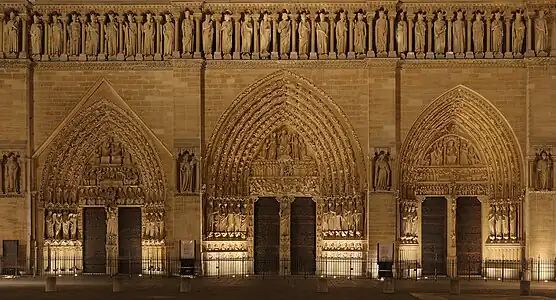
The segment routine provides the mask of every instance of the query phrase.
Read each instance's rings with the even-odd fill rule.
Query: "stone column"
[[[202,13],[198,12],[197,12],[193,14],[193,15],[195,22],[195,38],[194,36],[195,46],[194,55],[193,57],[197,59],[202,58],[201,43],[201,21]],[[179,26],[175,31],[179,32]],[[178,50],[178,54],[179,52],[179,48],[177,48]]]
[[[172,13],[172,19],[174,22],[174,48],[172,52],[172,58],[177,59],[181,58],[179,47],[180,43],[179,43],[180,23],[179,25],[180,17],[180,12],[176,11]]]
[[[356,14],[347,12],[346,14],[348,17],[348,29],[349,33],[348,46],[348,54],[347,58],[349,59],[353,59],[355,58],[354,47],[354,23],[356,18]]]
[[[473,13],[469,11],[466,14],[467,33],[466,36],[466,58],[471,59],[475,58],[474,57],[474,53],[472,49],[472,25]]]
[[[491,23],[492,13],[491,11],[487,11],[485,15],[486,29],[486,47],[485,58],[493,58],[493,54],[491,51]]]
[[[221,44],[221,14],[218,13],[212,16],[215,23],[216,39],[214,57],[214,59],[222,59]]]
[[[291,44],[291,48],[290,59],[298,59],[297,44],[297,21],[298,15],[297,13],[293,13],[292,15],[291,13],[291,24],[292,28],[291,30],[292,32],[291,37],[292,39]]]
[[[455,55],[452,50],[452,45],[453,33],[452,31],[453,23],[452,17],[453,19],[453,12],[449,10],[446,16],[447,26],[447,47],[446,58],[455,58]]]
[[[123,24],[125,19],[125,15],[123,13],[117,16],[118,25],[118,51],[117,58],[115,58],[119,61],[123,61],[125,60],[125,56],[124,51],[125,53],[124,43],[124,39]]]
[[[375,32],[374,31],[375,13],[374,11],[367,13],[367,21],[368,31],[367,35],[368,41],[368,48],[366,56],[369,57],[376,57],[376,54],[374,50],[374,36]]]
[[[19,58],[24,58],[22,59],[28,58],[28,43],[29,45],[28,38],[29,37],[28,28],[29,17],[26,13],[22,13],[18,16],[20,16],[22,25],[21,34],[22,38],[21,39],[21,51],[19,54]]]
[[[312,13],[311,11],[310,22],[311,20],[311,28],[310,47],[310,59],[317,59],[318,57],[315,49],[316,39],[316,16],[313,11]]]
[[[535,57],[535,51],[534,51],[532,46],[533,40],[532,41],[533,33],[533,19],[535,15],[535,10],[531,11],[529,9],[526,13],[527,22],[526,43],[526,48],[525,57]]]
[[[234,44],[233,59],[241,59],[241,44],[240,46],[241,38],[241,15],[239,14],[235,14],[231,16],[234,23],[234,32],[235,30],[234,39]]]
[[[68,59],[68,50],[67,43],[68,45],[67,36],[67,26],[69,19],[69,18],[67,15],[62,17],[63,26],[63,30],[62,45],[62,52],[60,56],[60,61],[67,61]]]
[[[272,14],[274,15],[269,15],[272,21],[272,44],[271,59],[279,59],[278,46],[277,26],[278,22],[279,14]]]
[[[5,51],[4,46],[4,39],[3,35],[4,29],[4,17],[5,17],[3,13],[0,13],[0,59],[4,58],[5,57],[4,52]]]
[[[296,199],[292,196],[284,196],[277,198],[280,204],[280,209],[279,213],[280,217],[280,250],[279,254],[280,260],[280,275],[289,275],[291,267],[290,246],[290,237],[291,203]]]
[[[433,21],[434,17],[431,13],[431,15],[426,17],[427,25],[427,49],[426,58],[429,59],[434,59],[435,57],[433,50]]]
[[[143,60],[143,54],[142,56],[143,46],[142,36],[143,28],[142,24],[143,16],[141,15],[134,16],[136,17],[135,18],[137,23],[138,32],[137,35],[138,35],[137,40],[137,54],[135,60]]]
[[[409,10],[407,12],[408,33],[408,52],[406,58],[415,58],[415,53],[413,49],[413,34],[414,36],[413,27],[413,21],[415,16],[413,11]]]
[[[155,53],[154,60],[158,61],[162,60],[163,47],[162,38],[161,31],[162,33],[162,24],[161,22],[163,17],[159,15],[155,15],[154,18],[156,22],[156,38]]]
[[[79,61],[85,61],[87,60],[86,47],[86,38],[87,38],[86,34],[87,16],[82,14],[79,18],[81,25],[81,49],[79,57]]]
[[[552,57],[556,56],[556,9],[552,9],[551,12],[551,18],[552,28],[550,42],[550,56]]]
[[[397,54],[395,48],[395,24],[396,14],[397,14],[395,10],[393,10],[388,13],[389,23],[389,50],[388,57],[392,58],[396,58]]]
[[[118,249],[118,210],[119,209],[115,208],[115,216],[111,216],[117,219],[112,226],[115,232],[106,232],[106,273],[110,275],[115,275],[118,271],[118,260],[119,256]],[[106,217],[108,223],[109,221],[110,216],[108,213]]]
[[[505,45],[506,51],[504,55],[504,58],[513,58],[513,55],[511,51],[511,47],[512,33],[511,29],[512,13],[510,12],[506,12],[504,17],[505,25]]]
[[[456,215],[457,201],[455,197],[448,196],[447,198],[446,196],[448,209],[447,214],[447,244],[447,273],[449,277],[454,278],[457,274],[457,270],[456,233]]]
[[[335,44],[335,18],[336,14],[335,13],[331,13],[328,17],[329,27],[330,31],[329,32],[329,53],[328,55],[329,59],[336,59]]]
[[[260,59],[260,44],[259,33],[260,35],[259,28],[260,27],[259,20],[260,16],[258,13],[254,13],[252,17],[253,23],[253,32],[254,36],[253,43],[253,50],[254,48],[251,58],[254,59]]]
[[[106,60],[106,53],[105,34],[105,29],[106,15],[103,14],[99,16],[100,28],[100,42],[99,40],[100,46],[100,52],[98,55],[98,61],[102,61]]]
[[[43,54],[41,58],[42,61],[49,61],[50,59],[49,55],[51,51],[50,52],[49,39],[49,18],[47,14],[43,19],[43,27],[44,25],[43,32],[44,36],[43,37],[43,41],[44,45],[43,50]],[[1,24],[3,23],[1,19],[4,16],[0,14],[0,31],[4,31]],[[0,50],[0,58],[3,58],[2,54],[3,54],[2,50]],[[0,33],[0,40],[4,39],[3,38],[2,33]],[[1,43],[0,41],[0,45],[1,47]]]

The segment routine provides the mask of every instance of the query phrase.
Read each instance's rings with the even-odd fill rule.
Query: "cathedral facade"
[[[530,258],[552,260],[556,256],[555,221],[556,180],[553,164],[556,63],[556,5],[532,1],[468,3],[419,1],[266,3],[144,1],[140,2],[35,1],[3,4],[0,16],[0,149],[1,153],[0,220],[1,254],[22,269],[43,273],[71,270],[85,273],[170,272],[167,261],[193,257],[203,274],[298,273],[376,275],[376,261],[389,256],[397,262],[397,271],[410,277],[434,273],[517,277]],[[554,278],[554,269],[532,272],[543,279]],[[509,261],[505,269],[492,262]]]

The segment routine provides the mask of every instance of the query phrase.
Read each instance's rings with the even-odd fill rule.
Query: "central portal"
[[[296,198],[291,205],[291,229],[290,233],[291,257],[291,275],[310,274],[314,274],[316,270],[316,203],[310,198]]]

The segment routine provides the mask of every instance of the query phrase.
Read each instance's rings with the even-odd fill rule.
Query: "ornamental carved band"
[[[492,212],[496,211],[496,218],[504,221],[496,221],[496,225],[492,225],[489,241],[513,241],[519,238],[519,227],[516,218],[510,217],[519,215],[520,205],[524,194],[522,178],[523,168],[521,160],[521,151],[514,134],[501,114],[490,102],[471,90],[463,86],[459,86],[442,95],[430,104],[410,130],[403,145],[399,168],[401,172],[398,198],[401,227],[400,238],[403,243],[418,242],[415,226],[418,222],[416,212],[417,200],[427,196],[446,196],[454,199],[460,196],[480,196],[488,200]]]
[[[517,58],[554,55],[554,34],[555,19],[549,7],[535,4],[502,6],[490,3],[456,6],[447,4],[389,3],[370,2],[358,4],[253,4],[213,3],[184,6],[180,4],[131,6],[127,5],[85,5],[63,6],[35,4],[3,7],[9,13],[0,15],[2,58],[29,58],[45,61],[92,60],[155,60],[189,58],[224,59],[349,59],[373,57],[438,58]]]

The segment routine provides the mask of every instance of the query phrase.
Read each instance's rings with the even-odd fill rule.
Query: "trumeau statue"
[[[361,13],[357,13],[357,18],[354,25],[354,50],[356,54],[362,54],[366,53],[366,46],[367,26],[363,19],[364,19],[365,16]]]
[[[446,23],[444,19],[444,13],[439,11],[438,13],[437,11],[437,18],[435,22],[434,23],[434,37],[435,53],[437,54],[441,54],[445,53],[446,47],[446,36],[447,28]]]
[[[167,58],[171,57],[174,49],[174,40],[175,32],[176,28],[175,27],[174,22],[172,22],[172,15],[166,13],[165,18],[165,23],[163,26],[164,53],[164,57]]]
[[[424,15],[421,11],[417,15],[417,20],[415,24],[415,52],[418,53],[424,53],[425,51],[426,26],[426,24],[424,20]]]
[[[538,16],[535,20],[534,26],[535,48],[537,55],[546,55],[548,36],[548,30],[547,21],[545,17],[546,11],[542,9],[538,11]]]
[[[260,23],[260,52],[261,54],[265,54],[266,57],[270,50],[271,35],[272,27],[272,26],[268,13],[264,13],[263,18]]]
[[[117,56],[118,52],[118,24],[115,15],[111,13],[107,16],[109,20],[105,27],[105,32],[107,55],[112,58]]]
[[[127,14],[128,21],[124,23],[123,27],[125,46],[126,51],[125,55],[127,59],[134,58],[137,53],[138,47],[137,39],[138,31],[138,26],[135,22],[133,14]]]
[[[299,34],[299,54],[302,58],[306,58],[307,55],[308,57],[309,52],[311,25],[310,23],[307,19],[307,14],[305,13],[301,13],[300,17],[300,21],[298,30]]]
[[[221,33],[221,43],[222,51],[224,55],[231,55],[232,51],[233,43],[233,25],[231,19],[231,15],[227,13],[225,14],[224,15],[224,20],[221,25],[220,29]]]
[[[203,45],[203,51],[205,55],[205,57],[212,57],[212,52],[214,33],[214,28],[213,24],[212,15],[205,15],[205,19],[202,24],[202,31],[203,39],[202,37]]]
[[[405,20],[405,13],[406,12],[402,11],[399,14],[399,20],[397,24],[396,34],[397,48],[398,52],[400,53],[404,53],[408,51],[407,46],[408,32],[407,23]]]
[[[184,15],[184,19],[181,26],[182,32],[182,53],[188,55],[186,54],[191,54],[193,51],[193,40],[194,22],[191,15],[189,11],[185,11]],[[203,24],[203,38],[204,36],[204,22]],[[211,41],[211,46],[212,44],[212,39]]]
[[[515,20],[513,21],[512,28],[512,47],[513,51],[512,51],[514,55],[518,54],[518,55],[522,53],[523,44],[525,33],[525,24],[523,21],[522,14],[520,11],[516,11],[515,16]]]
[[[483,53],[484,51],[484,37],[485,35],[484,30],[483,15],[480,11],[475,14],[475,19],[472,25],[472,29],[474,48],[474,52],[477,53]]]
[[[466,35],[466,29],[465,22],[463,19],[464,15],[462,11],[458,11],[456,14],[456,19],[453,23],[453,52],[457,54],[461,54],[465,53]]]
[[[345,11],[344,13],[343,11],[339,13],[339,19],[336,23],[335,31],[336,35],[336,47],[338,55],[345,55],[347,50],[347,42],[348,24],[347,26]]]
[[[65,40],[64,35],[64,31],[62,23],[59,18],[58,14],[52,14],[52,22],[49,27],[48,36],[48,45],[49,47],[48,52],[51,57],[57,57],[61,55],[62,49],[62,44]]]
[[[79,56],[80,52],[81,30],[81,26],[77,14],[72,14],[71,17],[71,23],[69,24],[68,33],[68,56]]]
[[[107,235],[117,235],[118,233],[118,226],[117,228],[118,220],[118,208],[116,207],[110,206],[106,208],[105,209],[106,213],[106,217]]]
[[[156,31],[155,26],[157,26],[153,22],[153,18],[151,14],[150,13],[146,15],[146,21],[143,25],[142,32],[143,30],[143,37],[142,41],[143,45],[143,52],[142,54],[146,56],[154,56],[155,52],[155,35]]]
[[[501,16],[501,12],[496,12],[494,15],[494,20],[493,20],[491,25],[492,37],[492,52],[496,54],[497,53],[501,53],[503,52],[502,45],[504,34],[503,21],[502,23]]]
[[[329,31],[329,25],[327,21],[326,20],[326,16],[324,13],[320,13],[319,16],[319,20],[316,24],[317,49],[317,53],[320,55],[325,55],[328,53],[329,35],[328,37]]]
[[[9,13],[9,18],[4,26],[4,48],[5,48],[4,52],[9,56],[13,56],[19,54],[19,43],[20,21],[20,17],[16,15],[13,11]]]
[[[243,57],[247,58],[251,57],[248,55],[250,54],[252,50],[253,32],[254,32],[252,20],[252,16],[249,14],[245,14],[243,22],[241,24],[241,52]]]
[[[282,18],[280,22],[279,21],[277,30],[279,34],[280,46],[279,52],[284,55],[285,53],[286,55],[290,52],[291,44],[291,22],[287,13],[285,12],[283,13],[282,14]]]
[[[384,11],[385,10],[379,10],[378,14],[378,18],[376,21],[375,31],[376,43],[376,49],[377,53],[386,53],[387,51],[388,24],[388,20],[386,19],[386,15]]]
[[[87,23],[86,28],[86,54],[91,57],[97,56],[99,49],[99,36],[100,38],[99,27],[98,18],[96,14],[91,14],[91,20]]]
[[[42,52],[42,41],[43,27],[41,23],[40,24],[40,19],[38,15],[33,15],[33,23],[30,28],[30,37],[31,51],[31,55],[34,57],[39,56]]]

